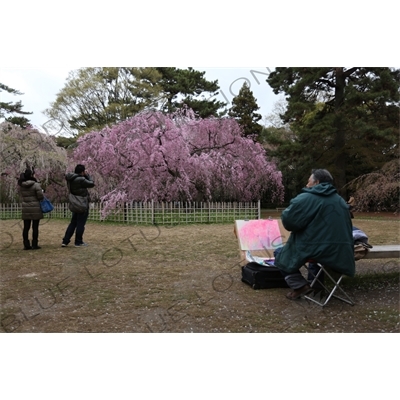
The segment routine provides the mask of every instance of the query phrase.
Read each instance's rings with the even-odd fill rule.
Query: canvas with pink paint
[[[240,250],[260,250],[265,249],[272,250],[282,246],[285,238],[282,236],[280,224],[279,224],[278,220],[270,219],[263,220],[235,220],[236,228],[236,232],[239,242]]]

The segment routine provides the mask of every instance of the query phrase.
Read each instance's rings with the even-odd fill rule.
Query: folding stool
[[[353,301],[347,294],[340,285],[341,282],[344,275],[343,273],[336,281],[331,275],[324,266],[319,263],[315,263],[321,268],[315,276],[309,269],[307,265],[305,265],[306,269],[315,277],[310,285],[312,289],[316,282],[323,287],[328,295],[325,301],[319,301],[312,297],[306,295],[303,297],[323,307],[327,304],[332,297],[336,298],[351,305],[355,305]],[[334,285],[332,289],[328,289],[318,278],[322,272],[331,280]],[[335,292],[338,289],[346,298],[337,295]],[[316,262],[311,260],[309,261],[314,263]]]

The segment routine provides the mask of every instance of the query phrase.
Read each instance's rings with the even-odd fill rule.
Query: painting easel
[[[246,251],[250,251],[253,256],[264,257],[270,259],[274,258],[273,252],[277,248],[283,246],[289,237],[290,233],[284,228],[280,219],[270,219],[250,220],[236,220],[235,223],[234,232],[238,240],[241,264],[244,265],[246,262]]]

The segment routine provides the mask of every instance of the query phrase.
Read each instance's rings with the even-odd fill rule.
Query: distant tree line
[[[283,94],[285,98],[284,105],[280,100],[268,127],[264,128],[259,139],[268,148],[270,156],[278,160],[278,168],[283,172],[286,202],[302,189],[307,180],[312,168],[325,168],[331,171],[335,179],[335,184],[342,196],[346,198],[351,194],[355,195],[358,208],[364,210],[391,210],[395,211],[399,209],[399,130],[400,70],[392,68],[343,67],[305,68],[276,68],[266,80],[276,94]]]

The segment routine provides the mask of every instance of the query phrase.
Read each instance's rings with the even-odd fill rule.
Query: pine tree
[[[186,69],[180,69],[173,67],[156,67],[157,71],[163,76],[159,83],[163,89],[163,103],[161,110],[165,113],[169,113],[179,110],[184,105],[193,110],[199,117],[204,118],[212,116],[221,116],[224,112],[220,111],[226,104],[215,99],[211,100],[209,99],[218,94],[219,87],[217,81],[209,81],[204,78],[205,72],[197,71],[190,67]]]
[[[294,136],[280,150],[279,158],[290,160],[291,168],[295,169],[297,177],[301,176],[302,180],[298,184],[302,186],[313,168],[327,168],[334,176],[336,185],[342,196],[346,198],[345,187],[346,183],[359,176],[379,169],[387,162],[399,156],[399,132],[400,70],[382,67],[378,68],[356,67],[351,68],[339,67],[310,68],[291,67],[289,68],[276,68],[267,79],[275,94],[285,93],[288,104],[286,112],[283,116],[283,122],[289,123]]]
[[[258,122],[261,118],[261,115],[255,112],[261,108],[258,106],[255,98],[246,81],[239,92],[238,95],[233,98],[232,102],[232,106],[228,113],[230,117],[232,117],[236,119],[243,130],[243,135],[251,138],[255,141],[260,133],[261,133],[262,127]]]
[[[23,106],[21,101],[15,102],[0,102],[0,118],[4,118],[7,121],[20,126],[23,128],[27,127],[31,122],[27,119],[21,115],[28,115],[33,113],[31,112],[27,112],[22,110]],[[5,91],[11,94],[18,95],[24,94],[15,89],[9,87],[4,84],[0,83],[0,92]],[[12,116],[7,117],[8,113]],[[17,113],[17,116],[13,115]]]

